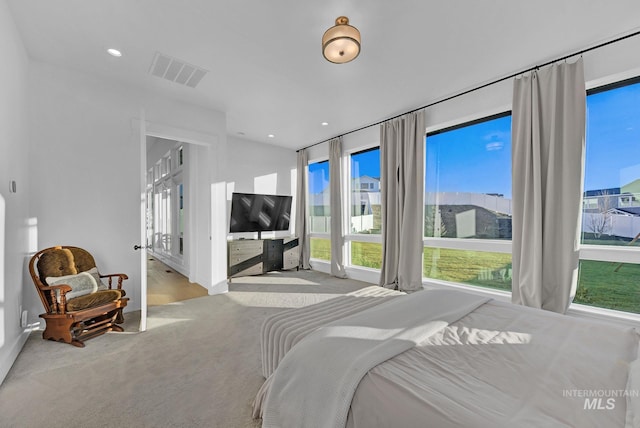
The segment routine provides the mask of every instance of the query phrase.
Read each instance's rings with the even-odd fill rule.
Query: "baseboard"
[[[28,338],[31,331],[29,330],[25,330],[19,335],[11,346],[6,354],[0,362],[0,385],[1,385],[11,368],[25,344]]]
[[[310,261],[311,269],[317,271],[329,274],[331,274],[331,267],[330,262],[325,261],[316,259],[314,259]]]
[[[372,269],[364,267],[352,266],[347,266],[345,269],[349,278],[364,282],[370,283],[374,285],[378,285],[380,280],[380,276],[381,274],[380,270]]]
[[[221,294],[226,293],[229,291],[229,285],[226,279],[224,280],[219,282],[215,284],[208,290],[208,294],[211,295]]]
[[[364,267],[354,266],[346,266],[345,269],[348,278],[369,283],[376,285],[379,283],[380,275],[380,270],[372,269]],[[310,262],[313,270],[325,273],[331,275],[331,264],[326,261],[315,259]]]

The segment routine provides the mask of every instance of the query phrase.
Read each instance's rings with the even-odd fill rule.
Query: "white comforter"
[[[385,361],[368,371],[361,380],[353,396],[346,426],[350,428],[417,427],[640,427],[640,363],[638,359],[638,334],[636,329],[571,317],[490,300],[461,319],[446,326],[417,345]],[[299,391],[298,400],[310,400],[311,406],[316,406],[307,422],[298,425],[285,422],[280,426],[321,426],[330,418],[322,404],[313,402],[319,392],[315,384],[311,383]],[[278,318],[290,331],[300,316],[315,329],[314,320],[294,310]],[[635,366],[636,379],[629,379],[629,366]],[[304,335],[302,326],[295,336],[297,341]],[[268,393],[270,384],[267,380],[262,392]],[[258,399],[255,415],[262,409]],[[603,395],[602,400],[594,400],[593,395]]]
[[[423,343],[377,366],[366,374],[353,397],[348,428],[392,427],[415,428],[435,427],[440,428],[467,427],[481,428],[572,427],[589,428],[639,427],[640,390],[638,385],[627,386],[630,365],[637,357],[639,336],[635,329],[575,318],[545,311],[494,301],[490,301],[463,318],[431,336]],[[635,414],[630,411],[635,404]]]
[[[413,347],[449,324],[463,317],[489,299],[483,297],[450,291],[423,291],[394,299],[332,323],[311,333],[288,352],[272,376],[263,414],[263,428],[306,427],[345,427],[352,397],[362,378],[373,367]]]
[[[311,332],[332,322],[380,304],[406,293],[377,286],[370,286],[324,302],[305,307],[287,310],[273,315],[266,319],[261,328],[261,357],[263,374],[265,378],[269,378],[289,350]]]

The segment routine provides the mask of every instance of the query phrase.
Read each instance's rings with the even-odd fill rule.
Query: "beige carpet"
[[[110,333],[88,341],[83,349],[41,339],[40,332],[33,332],[0,389],[0,427],[68,427],[218,427],[227,428],[260,426],[260,421],[251,419],[251,405],[256,392],[262,383],[259,336],[261,324],[265,317],[288,308],[310,305],[370,285],[362,282],[338,279],[313,271],[273,272],[263,276],[233,279],[229,293],[198,298],[149,308],[148,331],[136,333],[140,312],[126,314],[125,333]]]

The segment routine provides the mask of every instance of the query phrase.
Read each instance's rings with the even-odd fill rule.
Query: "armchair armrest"
[[[100,274],[100,278],[108,278],[108,288],[112,290],[112,285],[113,279],[117,277],[118,278],[117,285],[117,289],[120,290],[122,289],[122,284],[123,280],[129,279],[127,275],[123,273],[116,273],[114,274]]]
[[[50,296],[51,308],[51,313],[60,313],[62,314],[66,313],[66,293],[72,291],[72,286],[65,284],[58,284],[51,286],[40,286],[41,290],[46,293],[48,292]],[[58,290],[60,294],[60,303],[56,295],[56,290]]]

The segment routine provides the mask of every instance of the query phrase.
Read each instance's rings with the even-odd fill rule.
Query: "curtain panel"
[[[342,136],[329,141],[330,209],[331,218],[330,221],[331,245],[331,274],[336,277],[343,278],[347,277],[344,264],[344,232],[342,212],[342,199],[343,195],[342,190]]]
[[[425,127],[424,111],[420,110],[383,123],[380,128],[381,196],[382,242],[382,262],[380,282],[381,286],[409,292],[422,289],[423,219],[423,204],[424,182],[423,176],[424,162]]]
[[[308,154],[306,149],[300,149],[297,154],[297,178],[296,201],[296,210],[295,233],[299,241],[300,254],[299,267],[302,269],[310,269],[310,242],[308,234],[307,195],[307,176]]]
[[[578,276],[580,230],[581,226],[586,114],[586,95],[582,58],[572,64],[560,63],[530,73],[514,80],[512,123],[512,144],[513,218],[512,222],[513,266],[512,301],[518,304],[565,313],[575,295]]]

